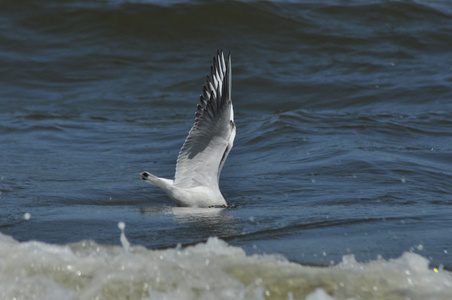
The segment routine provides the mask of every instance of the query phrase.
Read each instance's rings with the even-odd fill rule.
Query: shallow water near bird
[[[1,63],[0,102],[0,298],[35,299],[211,299],[214,294],[217,299],[448,299],[451,293],[452,179],[452,97],[450,67],[452,63],[452,6],[447,1],[325,1],[321,3],[278,1],[207,2],[203,1],[49,1],[9,2],[1,5],[0,58]],[[168,179],[173,177],[177,155],[193,123],[201,89],[217,48],[231,51],[233,74],[232,95],[238,135],[220,178],[221,190],[232,209],[195,209],[174,207],[163,192],[141,181],[139,173],[145,170]]]

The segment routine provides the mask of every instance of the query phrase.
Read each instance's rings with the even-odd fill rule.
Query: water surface
[[[426,267],[451,269],[452,195],[452,96],[450,71],[452,63],[452,6],[446,1],[334,1],[293,3],[284,1],[181,1],[161,3],[157,1],[50,1],[1,3],[0,60],[0,226],[4,247],[27,247],[32,239],[61,251],[92,239],[102,248],[120,244],[117,222],[125,221],[127,238],[132,245],[146,247],[152,257],[157,249],[171,253],[176,245],[189,246],[205,242],[214,235],[245,254],[278,254],[294,264],[337,267],[345,255],[353,255],[358,262],[380,265],[379,257],[398,271],[406,267],[397,263],[405,251],[417,253],[410,266],[421,266],[424,278],[437,273]],[[146,170],[163,177],[172,178],[178,152],[191,126],[204,79],[218,47],[232,52],[233,92],[237,129],[235,144],[222,173],[220,185],[226,200],[237,208],[206,212],[175,208],[162,191],[141,181],[139,172]],[[312,285],[296,297],[313,293],[316,286],[336,298],[368,297],[355,288],[342,295],[320,283]],[[393,285],[414,299],[424,299],[423,283],[402,289],[405,277]],[[327,267],[323,279],[341,280],[332,267]],[[14,266],[10,252],[3,252],[2,263]],[[448,284],[428,295],[440,299]],[[107,274],[113,272],[94,257],[93,262]],[[162,295],[177,298],[174,290],[159,288]],[[284,282],[285,275],[276,275],[281,266],[275,266],[269,271]],[[245,290],[258,271],[241,281]],[[75,297],[90,297],[75,292],[75,283],[69,279]],[[369,268],[369,277],[386,271]],[[279,286],[288,298],[292,288]],[[186,297],[198,298],[188,286]],[[47,266],[52,271],[67,264]],[[36,271],[48,280],[49,272]],[[374,298],[385,298],[385,293],[375,293]],[[451,274],[444,270],[446,284]],[[18,246],[6,236],[19,240]],[[3,268],[3,276],[12,276]],[[23,220],[26,212],[32,218]]]

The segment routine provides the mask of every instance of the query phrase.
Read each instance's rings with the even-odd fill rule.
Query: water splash
[[[120,241],[124,250],[127,252],[129,252],[130,246],[130,244],[126,236],[124,231],[125,229],[125,223],[123,222],[118,222],[118,228],[121,230]]]

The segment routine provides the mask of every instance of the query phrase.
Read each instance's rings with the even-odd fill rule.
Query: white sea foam
[[[7,236],[0,234],[0,299],[223,299],[299,299],[320,300],[343,299],[449,299],[452,292],[452,274],[444,270],[432,270],[428,268],[428,260],[417,254],[405,252],[399,259],[387,260],[379,259],[366,263],[358,263],[352,255],[345,256],[342,262],[335,266],[325,268],[299,265],[273,255],[247,255],[242,248],[230,246],[218,238],[210,238],[207,242],[183,249],[150,250],[140,246],[130,246],[128,253],[120,246],[101,245],[89,240],[67,245],[52,245],[40,242],[18,242]]]

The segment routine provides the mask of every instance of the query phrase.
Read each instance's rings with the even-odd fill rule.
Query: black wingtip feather
[[[197,106],[194,130],[198,127],[199,122],[206,117],[214,117],[217,110],[221,109],[221,106],[225,104],[225,102],[230,102],[231,96],[231,52],[229,51],[226,62],[225,60],[223,49],[217,49],[217,55],[213,57],[213,61],[210,70],[210,76],[207,74],[202,93],[200,96],[200,102]],[[221,90],[219,84],[215,87],[215,81],[221,78],[223,82],[221,85]],[[212,101],[215,97],[217,101]]]

